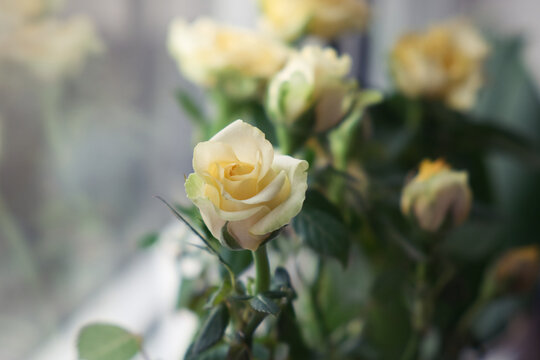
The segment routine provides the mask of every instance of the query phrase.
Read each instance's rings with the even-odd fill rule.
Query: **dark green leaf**
[[[225,298],[231,293],[232,289],[230,281],[224,280],[219,288],[212,294],[207,303],[207,307],[211,308],[215,306],[224,301]]]
[[[314,358],[312,353],[305,343],[299,326],[296,317],[293,306],[289,302],[279,314],[277,323],[278,339],[279,340],[289,345],[289,359],[310,359]]]
[[[159,234],[157,233],[150,233],[141,238],[138,243],[138,246],[143,249],[149,248],[156,244],[159,238]]]
[[[247,250],[238,250],[234,251],[230,250],[223,246],[221,250],[221,255],[225,262],[227,262],[236,276],[238,276],[241,274],[252,264],[253,258],[251,251]]]
[[[141,338],[132,334],[124,329],[114,325],[97,323],[85,326],[80,332],[78,336],[77,346],[79,359],[84,360],[131,360],[141,349]]]
[[[275,316],[280,312],[280,308],[274,301],[262,294],[259,294],[252,298],[249,302],[252,308],[259,312],[270,314]]]
[[[223,303],[211,310],[211,311],[204,323],[195,340],[186,354],[186,359],[193,359],[198,355],[210,348],[221,340],[229,323],[229,314],[227,306]]]
[[[350,241],[348,232],[344,223],[342,222],[338,211],[334,210],[334,206],[319,193],[315,191],[309,191],[306,195],[306,199],[303,209],[294,219],[292,223],[293,228],[306,244],[320,254],[333,257],[341,261],[344,266],[347,262]]]

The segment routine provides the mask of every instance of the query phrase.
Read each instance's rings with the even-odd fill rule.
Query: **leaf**
[[[86,325],[79,333],[77,342],[78,356],[80,360],[127,360],[132,359],[135,355],[141,351],[141,338],[120,327],[113,325],[101,323]]]
[[[277,326],[278,340],[279,340],[289,345],[289,353],[290,359],[312,359],[313,355],[312,353],[305,343],[302,333],[297,321],[293,306],[289,302],[278,316]]]
[[[229,314],[227,306],[223,303],[211,310],[211,311],[198,334],[195,340],[190,347],[186,355],[186,359],[193,359],[198,355],[210,348],[221,340],[229,323]]]
[[[208,300],[207,305],[207,307],[211,308],[224,301],[225,298],[229,295],[232,290],[231,284],[230,281],[224,280],[219,288],[212,294]]]
[[[200,108],[187,92],[179,89],[176,93],[176,98],[179,104],[189,117],[195,125],[205,128],[208,124],[208,121]]]
[[[506,297],[494,301],[485,307],[480,313],[475,320],[475,322],[472,327],[472,331],[476,338],[483,341],[489,340],[499,333],[505,327],[512,315],[514,315],[521,305],[521,301],[515,297]]]
[[[146,249],[151,247],[156,244],[159,239],[159,234],[157,233],[150,233],[141,238],[138,243],[138,247],[142,249]]]
[[[253,309],[259,312],[270,314],[275,316],[280,312],[280,307],[272,300],[263,294],[259,294],[252,298],[249,302]]]
[[[339,213],[331,203],[318,192],[311,190],[306,195],[306,199],[303,209],[293,220],[292,225],[297,234],[314,250],[319,254],[336,258],[344,265],[347,263],[350,241],[347,229],[340,217]]]

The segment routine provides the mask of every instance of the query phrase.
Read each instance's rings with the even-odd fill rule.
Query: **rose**
[[[281,43],[262,34],[246,29],[230,26],[220,25],[208,19],[200,19],[190,25],[182,20],[176,19],[171,25],[169,33],[168,45],[171,55],[177,62],[182,73],[189,79],[195,83],[208,88],[218,87],[230,95],[236,97],[250,97],[258,94],[268,78],[275,74],[283,65],[288,55],[289,49]]]
[[[524,292],[531,290],[537,282],[539,276],[540,266],[540,248],[536,245],[530,245],[509,250],[498,259],[493,268],[493,274],[495,282],[501,291]]]
[[[418,222],[419,226],[426,231],[434,232],[438,230],[445,220],[450,220],[453,225],[456,226],[464,222],[470,212],[472,197],[471,191],[468,184],[468,176],[466,172],[452,170],[442,159],[436,161],[424,160],[420,165],[419,172],[404,188],[401,199],[401,207],[403,214],[408,215],[412,213]]]
[[[0,58],[18,63],[27,67],[40,77],[47,80],[75,72],[82,67],[83,63],[90,55],[98,53],[102,50],[102,45],[95,32],[93,25],[86,16],[74,16],[62,22],[52,18],[28,23],[18,27],[4,39],[0,53]]]
[[[315,35],[326,39],[330,39],[350,30],[361,30],[365,28],[369,11],[366,2],[362,0],[261,0],[260,5],[263,15],[261,27],[287,41],[293,41],[306,33]]]
[[[268,113],[273,120],[279,123],[290,125],[297,121],[310,110],[314,110],[315,123],[313,128],[317,132],[324,131],[334,126],[340,121],[350,108],[352,100],[350,96],[355,87],[354,82],[348,81],[345,76],[350,72],[351,60],[348,55],[338,56],[334,49],[314,46],[306,46],[300,51],[291,56],[284,68],[274,76],[269,85],[266,106]]]
[[[489,51],[488,45],[477,31],[471,26],[464,22],[454,21],[429,29],[426,33],[406,34],[396,43],[391,56],[391,68],[396,85],[402,92],[411,97],[425,96],[443,100],[450,106],[456,109],[462,110],[471,108],[475,104],[477,91],[482,86],[482,65]]]
[[[194,149],[193,164],[194,172],[188,178],[185,185],[187,196],[199,209],[205,223],[213,236],[229,245],[251,250],[256,250],[272,233],[285,225],[301,210],[307,187],[307,162],[283,155],[275,155],[271,144],[260,130],[238,119],[225,128],[208,141],[199,143]],[[232,245],[230,239],[237,243]]]

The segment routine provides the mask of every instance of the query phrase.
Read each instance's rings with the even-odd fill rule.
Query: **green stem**
[[[252,252],[255,266],[256,272],[255,293],[258,294],[269,290],[270,284],[270,267],[266,249],[266,245],[261,245],[256,251]]]
[[[292,150],[291,145],[291,139],[290,135],[289,130],[286,125],[282,124],[277,124],[275,129],[277,138],[281,152],[286,155],[291,155]]]
[[[315,278],[315,282],[310,289],[309,293],[313,311],[314,318],[315,318],[320,335],[321,339],[329,353],[332,354],[333,350],[333,346],[330,340],[329,331],[326,325],[324,317],[324,313],[319,302],[318,296],[320,289],[322,278],[321,274],[324,266],[324,263],[322,259],[319,259],[317,265],[316,273]]]
[[[10,212],[1,193],[0,194],[0,235],[7,240],[10,245],[13,256],[12,258],[22,270],[25,281],[29,282],[36,289],[38,285],[38,274],[31,254],[31,250],[27,243],[22,231],[19,227],[15,218]]]

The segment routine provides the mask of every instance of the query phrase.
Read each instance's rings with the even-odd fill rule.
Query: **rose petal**
[[[286,171],[291,186],[289,198],[276,207],[260,220],[250,229],[250,233],[256,235],[262,235],[273,232],[285,225],[295,216],[300,212],[305,197],[305,193],[307,189],[307,175],[308,163],[304,160],[300,160],[284,155],[277,155],[274,159],[273,167],[275,171]]]
[[[264,133],[257,128],[250,125],[240,120],[236,120],[212,137],[209,142],[218,142],[230,145],[239,161],[251,164],[255,164],[260,161],[261,165],[260,171],[258,179],[262,179],[270,168],[274,157],[274,153],[272,145],[265,137]]]

